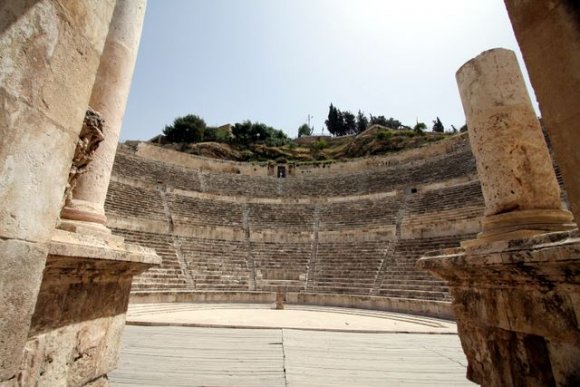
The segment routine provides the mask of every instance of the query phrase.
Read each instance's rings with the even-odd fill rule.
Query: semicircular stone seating
[[[367,163],[355,162],[336,163],[321,169],[314,166],[295,166],[298,173],[283,179],[268,176],[268,167],[256,165],[252,169],[238,164],[181,154],[142,143],[135,146],[119,145],[106,203],[108,226],[128,241],[154,248],[163,259],[163,264],[137,277],[133,285],[133,298],[140,301],[179,300],[208,300],[233,301],[252,301],[283,287],[288,301],[393,310],[450,318],[450,296],[445,282],[414,267],[417,260],[428,251],[459,246],[460,241],[473,238],[480,230],[480,220],[484,207],[482,194],[467,136],[463,134],[402,155],[378,157]]]

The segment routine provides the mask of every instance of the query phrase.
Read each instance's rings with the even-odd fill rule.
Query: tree
[[[232,127],[233,141],[236,144],[246,146],[256,143],[264,143],[269,146],[280,146],[285,144],[288,140],[288,138],[284,132],[273,128],[261,123],[253,123],[248,120],[241,123],[237,123]]]
[[[241,123],[236,123],[232,128],[233,142],[239,145],[249,145],[252,140],[252,125],[251,121],[247,120]]]
[[[209,127],[209,126],[205,128],[203,141],[206,142],[212,141],[222,143],[228,143],[231,139],[231,134],[226,126],[222,127]]]
[[[356,120],[355,115],[350,112],[347,111],[342,113],[342,126],[341,135],[350,135],[355,134],[357,133]]]
[[[299,127],[298,132],[298,137],[309,136],[311,136],[313,132],[313,129],[308,126],[309,125],[305,123]]]
[[[399,129],[403,126],[401,122],[391,117],[387,120],[386,121],[386,127],[394,129]]]
[[[388,126],[388,122],[385,116],[373,116],[371,113],[370,118],[370,124],[373,125],[380,125],[386,127]]]
[[[443,133],[445,129],[444,126],[439,118],[438,116],[433,122],[433,124],[432,131],[434,132]]]
[[[343,126],[342,123],[343,120],[341,112],[331,103],[329,109],[328,117],[325,123],[328,130],[331,135],[340,135]]]
[[[464,124],[460,129],[460,131],[461,133],[466,132],[468,131],[468,127],[467,124]]]
[[[416,122],[418,123],[414,126],[413,130],[418,133],[423,133],[423,131],[427,129],[427,127],[425,123],[421,122]]]
[[[275,129],[271,127],[267,126],[265,143],[269,146],[276,147],[282,146],[288,143],[289,139],[283,131]]]
[[[358,112],[356,121],[357,133],[361,133],[365,131],[368,127],[369,125],[369,121],[365,114],[359,110]]]
[[[173,125],[166,126],[163,131],[164,134],[169,142],[175,143],[184,142],[201,142],[204,138],[204,132],[206,128],[206,124],[204,120],[198,116],[190,114],[185,116],[176,118],[173,123]]]

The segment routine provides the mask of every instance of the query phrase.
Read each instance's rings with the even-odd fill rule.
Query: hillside
[[[326,136],[309,136],[292,140],[281,146],[268,146],[263,143],[255,143],[242,147],[228,143],[214,142],[158,144],[162,147],[210,158],[238,161],[265,161],[281,159],[302,162],[330,160],[340,160],[385,154],[418,147],[441,140],[452,135],[448,133],[440,133],[428,132],[420,133],[410,130],[393,130],[376,125],[357,135],[336,137]],[[157,138],[153,143],[161,142]]]

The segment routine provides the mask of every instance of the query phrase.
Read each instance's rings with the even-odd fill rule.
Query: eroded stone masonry
[[[143,23],[145,0],[8,0],[0,3],[0,260],[0,386],[106,386],[108,374],[116,365],[128,301],[248,301],[289,303],[350,306],[397,311],[455,319],[469,364],[467,378],[486,386],[575,386],[580,384],[580,239],[573,218],[580,219],[578,136],[580,121],[580,9],[573,0],[534,1],[504,0],[538,98],[555,157],[562,169],[554,167],[512,51],[493,49],[466,63],[456,74],[470,132],[427,147],[394,155],[327,165],[323,168],[285,165],[265,166],[210,160],[165,150],[148,144],[117,144]],[[96,121],[99,131],[93,139],[84,135]],[[287,178],[276,179],[276,167],[284,167]]]
[[[109,0],[68,2],[45,0],[41,1],[4,1],[0,6],[0,126],[2,137],[0,144],[0,366],[0,386],[107,386],[107,373],[116,367],[132,278],[161,261],[153,250],[129,244],[106,228],[103,206],[105,197],[94,196],[91,205],[78,205],[92,175],[106,176],[99,190],[106,192],[111,167],[102,160],[113,158],[135,60],[146,2],[138,0],[117,1]]]

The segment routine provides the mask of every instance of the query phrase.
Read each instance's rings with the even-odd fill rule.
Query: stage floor
[[[131,304],[124,334],[119,369],[109,375],[112,386],[392,386],[401,385],[432,386],[473,386],[465,377],[467,362],[461,348],[454,322],[394,313],[344,308],[334,308],[287,305],[285,310],[272,310],[270,305],[234,304],[177,304]]]

